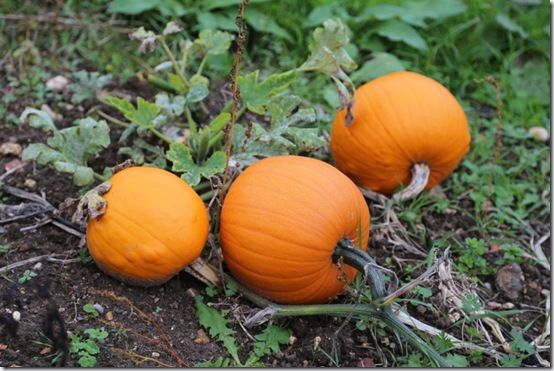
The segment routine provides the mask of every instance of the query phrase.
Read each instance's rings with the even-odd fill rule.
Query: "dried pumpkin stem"
[[[401,201],[413,198],[419,194],[424,190],[427,185],[429,179],[430,173],[430,169],[428,165],[423,163],[418,163],[413,166],[411,170],[412,174],[412,178],[410,184],[405,188],[401,191],[393,195],[393,199],[397,201]]]

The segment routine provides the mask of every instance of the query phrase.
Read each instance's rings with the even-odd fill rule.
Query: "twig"
[[[41,261],[47,261],[67,263],[72,263],[77,262],[81,259],[74,260],[76,259],[57,259],[57,258],[66,256],[70,253],[74,253],[77,251],[71,250],[64,254],[50,254],[33,257],[28,259],[16,262],[0,268],[0,274],[2,274],[13,269],[32,264]]]
[[[105,297],[110,298],[116,301],[121,302],[129,306],[132,310],[138,314],[138,316],[155,328],[160,336],[160,340],[161,340],[159,344],[166,352],[172,356],[177,363],[179,367],[189,367],[187,362],[174,348],[171,342],[166,334],[160,326],[158,321],[138,308],[134,304],[131,300],[126,297],[122,296],[118,296],[113,292],[105,290],[99,290],[93,289],[93,292],[98,295]]]
[[[117,354],[122,354],[120,355],[126,356],[131,359],[138,365],[140,366],[143,362],[150,361],[157,364],[162,367],[170,368],[175,367],[175,366],[167,364],[161,361],[154,358],[142,355],[139,354],[134,352],[125,350],[120,348],[114,347],[115,348],[110,348],[110,351]]]
[[[1,175],[0,176],[0,181],[1,181],[13,173],[25,167],[28,163],[29,162],[24,162],[19,165],[7,171]]]
[[[233,97],[231,109],[230,110],[231,118],[225,129],[226,163],[223,175],[223,182],[222,191],[219,196],[222,205],[225,194],[225,185],[228,179],[229,166],[232,149],[232,129],[237,119],[237,111],[240,100],[240,91],[237,80],[240,70],[241,57],[244,49],[244,45],[247,35],[247,28],[244,19],[244,11],[250,0],[243,0],[240,4],[238,13],[236,19],[236,24],[238,29],[237,46],[234,63],[230,78],[231,82],[231,89]]]

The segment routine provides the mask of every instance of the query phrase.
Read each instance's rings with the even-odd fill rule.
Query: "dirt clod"
[[[513,263],[501,267],[496,276],[496,285],[500,292],[507,298],[514,301],[518,299],[523,288],[522,281],[523,277],[521,267],[517,264]]]

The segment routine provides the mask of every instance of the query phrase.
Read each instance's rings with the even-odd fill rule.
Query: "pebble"
[[[8,345],[6,344],[0,343],[0,351],[2,350],[6,350],[8,347]]]
[[[66,77],[59,75],[58,75],[46,81],[46,87],[56,92],[60,92],[64,90],[67,85],[68,85],[69,81]]]
[[[4,164],[4,167],[5,171],[9,171],[16,168],[20,167],[24,163],[18,159],[14,159]]]
[[[113,319],[113,315],[111,311],[108,311],[105,315],[105,319],[109,321],[112,321]]]
[[[531,135],[531,137],[537,141],[544,142],[548,141],[549,138],[549,134],[547,130],[543,127],[533,127],[528,130],[529,135]]]
[[[42,267],[42,262],[40,262],[36,263],[33,267],[32,270],[40,270]]]
[[[51,348],[49,347],[44,347],[40,352],[41,355],[43,355],[51,352]]]
[[[20,156],[22,152],[22,148],[20,144],[16,143],[9,142],[5,142],[0,145],[0,154],[3,155],[13,155],[19,157],[21,157]]]
[[[197,335],[195,339],[194,338],[194,343],[199,344],[208,344],[210,341],[209,337],[207,335],[204,330],[200,329],[197,331]]]
[[[518,299],[523,288],[522,281],[522,276],[523,278],[521,267],[517,264],[514,263],[505,265],[498,270],[496,277],[496,285],[500,292],[507,298],[514,301]]]
[[[151,356],[154,358],[158,358],[160,357],[160,353],[156,352],[152,352]]]
[[[21,313],[18,311],[14,311],[12,314],[13,319],[18,322],[20,321],[21,317]]]
[[[104,312],[104,307],[100,304],[96,303],[92,306],[101,314],[105,313]]]
[[[321,338],[320,336],[316,336],[314,339],[314,348],[312,349],[317,350],[319,346],[319,343],[320,345],[322,339]]]
[[[29,189],[35,189],[37,184],[37,183],[34,179],[28,178],[27,178],[24,183],[24,186],[28,188]]]

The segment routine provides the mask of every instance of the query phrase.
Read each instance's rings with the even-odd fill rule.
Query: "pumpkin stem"
[[[397,201],[401,201],[413,198],[423,191],[427,185],[429,179],[430,173],[430,169],[428,165],[423,163],[418,163],[413,166],[411,170],[412,174],[412,178],[410,184],[405,188],[401,191],[393,195],[393,199]]]
[[[342,258],[345,263],[353,267],[362,273],[368,279],[373,299],[376,300],[383,298],[387,294],[382,273],[382,269],[371,256],[364,251],[358,248],[356,248],[352,241],[351,241],[343,237],[337,244],[334,252],[332,256],[333,261],[336,262]]]

